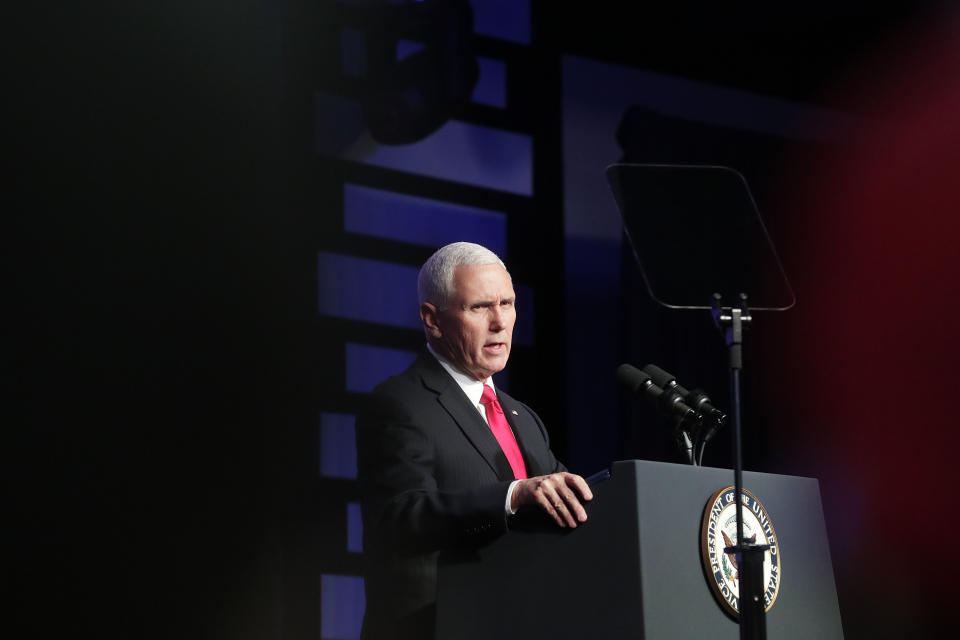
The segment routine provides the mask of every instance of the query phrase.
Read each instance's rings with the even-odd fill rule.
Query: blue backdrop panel
[[[348,391],[359,392],[370,392],[378,384],[387,378],[403,371],[415,360],[417,354],[412,351],[380,347],[355,343],[346,343],[346,386]]]
[[[345,231],[433,247],[439,247],[452,242],[466,240],[484,245],[502,257],[506,249],[507,221],[504,213],[420,197],[406,195],[349,183],[344,185],[343,198]]]
[[[530,44],[530,0],[472,0],[471,4],[474,9],[474,32],[477,34],[509,41],[521,44]]]
[[[403,39],[397,40],[396,56],[396,60],[401,61],[424,48],[425,44],[421,42]]]
[[[451,120],[426,139],[403,145],[379,145],[367,135],[360,135],[351,143],[336,143],[343,135],[324,127],[318,129],[317,148],[319,153],[337,155],[345,159],[391,169],[522,195],[532,195],[532,141],[529,135]],[[342,117],[341,122],[349,122],[350,109],[331,96],[322,97],[317,94],[318,122],[336,122],[333,118]]]
[[[318,252],[318,313],[325,315],[398,327],[420,328],[416,290],[417,268],[413,267],[352,256],[323,252]]]

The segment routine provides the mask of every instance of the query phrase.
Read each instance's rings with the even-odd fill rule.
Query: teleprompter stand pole
[[[721,294],[714,294],[712,313],[715,322],[724,334],[729,351],[730,386],[731,394],[731,414],[733,426],[734,467],[735,481],[737,537],[735,546],[725,548],[725,552],[735,554],[738,562],[739,589],[740,640],[766,640],[763,568],[764,555],[770,545],[759,545],[745,542],[743,532],[742,448],[741,443],[740,376],[742,368],[742,351],[743,331],[752,320],[747,303],[747,295],[741,292],[738,304],[732,307],[721,307]]]

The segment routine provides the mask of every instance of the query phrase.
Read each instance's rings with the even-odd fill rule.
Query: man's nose
[[[505,324],[504,317],[504,311],[500,305],[493,305],[490,309],[491,313],[490,320],[490,326],[491,330],[498,331],[503,328]]]

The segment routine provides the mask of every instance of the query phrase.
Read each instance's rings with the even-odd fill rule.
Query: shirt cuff
[[[516,486],[519,482],[519,480],[513,480],[509,486],[506,496],[505,507],[505,511],[506,515],[513,515],[517,512],[511,508],[511,501],[514,490]]]

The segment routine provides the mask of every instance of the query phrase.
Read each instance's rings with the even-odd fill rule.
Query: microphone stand
[[[736,545],[725,548],[725,552],[736,554],[739,570],[740,640],[765,640],[766,636],[763,573],[763,564],[765,553],[770,546],[744,543],[743,528],[743,507],[740,400],[740,374],[743,368],[742,355],[743,332],[752,320],[745,293],[740,294],[738,304],[733,307],[721,307],[722,296],[715,293],[711,305],[714,322],[723,333],[729,349],[730,386],[731,394],[731,414],[733,425],[733,441],[737,534]]]

